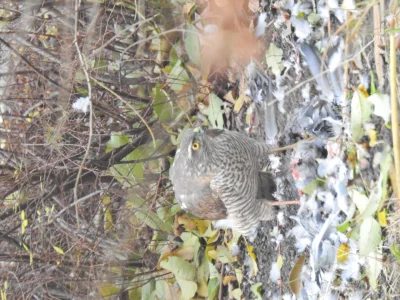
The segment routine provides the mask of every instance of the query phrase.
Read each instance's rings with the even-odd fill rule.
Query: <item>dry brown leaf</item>
[[[292,292],[294,295],[298,296],[301,290],[302,285],[301,276],[301,271],[303,266],[305,262],[305,254],[303,253],[296,262],[296,263],[291,272],[289,276],[289,285]]]
[[[223,96],[223,98],[233,104],[235,103],[235,100],[233,96],[233,92],[231,91],[228,92],[228,93]]]

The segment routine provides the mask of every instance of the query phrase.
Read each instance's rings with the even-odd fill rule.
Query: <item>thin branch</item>
[[[400,203],[400,146],[399,139],[398,108],[397,81],[396,42],[396,38],[395,33],[393,30],[390,34],[390,66],[389,64],[390,72],[390,81],[391,103],[391,115],[393,147],[395,167],[395,182],[394,180],[396,186],[395,191],[398,191],[396,196],[399,205]],[[391,21],[391,29],[395,29],[395,20],[394,17]],[[394,3],[393,6],[397,6]]]
[[[127,106],[135,112],[135,113],[140,119],[147,128],[153,140],[154,148],[156,148],[155,136],[154,136],[153,132],[150,127],[146,121],[140,114],[131,104],[116,93],[111,89],[106,86],[102,83],[94,78],[95,77],[90,77],[95,83],[99,85],[103,88],[105,89],[120,100],[121,101]]]
[[[33,50],[40,55],[58,64],[61,64],[61,62],[59,58],[55,55],[44,49],[42,49],[36,45],[28,41],[22,37],[18,35],[15,35],[14,38],[16,40],[20,43],[28,47]]]
[[[1,38],[0,37],[0,42],[3,44],[14,53],[24,61],[27,65],[33,69],[35,73],[44,78],[48,81],[50,82],[61,89],[69,93],[70,92],[69,90],[47,76],[42,73],[41,71],[31,64],[27,58],[26,58],[11,46],[11,45]]]
[[[78,38],[79,28],[78,22],[79,18],[78,14],[80,5],[81,4],[80,0],[75,0],[75,34],[74,43],[79,57],[80,63],[84,73],[88,88],[89,110],[89,136],[87,145],[85,153],[80,165],[76,179],[74,189],[74,194],[76,214],[77,224],[79,230],[79,220],[78,197],[78,188],[80,177],[82,173],[83,167],[88,156],[92,142],[93,132],[93,112],[92,93],[92,89],[90,80],[89,75],[87,70],[88,68],[86,63],[80,50],[78,43]]]
[[[52,216],[53,219],[59,218],[65,211],[74,206],[76,207],[77,205],[78,204],[90,198],[103,192],[102,188],[101,190],[98,190],[83,197],[74,201],[74,202],[60,210],[56,215]]]

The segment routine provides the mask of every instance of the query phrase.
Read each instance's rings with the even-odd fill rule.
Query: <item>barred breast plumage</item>
[[[170,177],[173,184],[176,199],[183,209],[200,218],[212,220],[217,220],[216,225],[234,228],[244,235],[253,235],[260,220],[270,220],[274,215],[273,209],[265,199],[272,200],[275,187],[273,180],[269,174],[260,172],[259,159],[268,154],[268,147],[240,133],[226,130],[204,130],[198,129],[188,129],[183,135],[180,147],[176,154],[170,173]]]

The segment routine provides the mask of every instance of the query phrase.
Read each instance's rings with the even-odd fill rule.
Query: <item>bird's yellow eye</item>
[[[196,151],[200,148],[200,146],[199,142],[195,141],[194,143],[193,141],[192,148],[195,152]]]

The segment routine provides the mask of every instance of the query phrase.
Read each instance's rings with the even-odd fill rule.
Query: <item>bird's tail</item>
[[[257,196],[257,200],[262,201],[261,210],[261,220],[264,221],[272,220],[276,216],[277,210],[277,206],[272,206],[268,203],[275,200],[275,197],[273,195],[276,191],[276,185],[272,174],[267,172],[259,172],[259,178]]]

